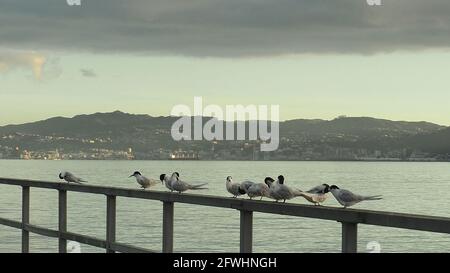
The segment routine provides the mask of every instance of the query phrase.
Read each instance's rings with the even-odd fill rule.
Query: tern
[[[128,177],[135,177],[137,182],[144,190],[151,187],[156,185],[157,183],[158,185],[158,181],[154,179],[150,179],[142,175],[139,171],[136,171],[131,175]]]
[[[364,196],[353,193],[348,190],[342,189],[335,185],[333,185],[329,188],[331,192],[335,198],[344,208],[352,206],[362,201],[371,200],[382,200],[381,195],[369,196]]]
[[[283,175],[280,175],[275,183],[272,183],[269,189],[269,195],[278,202],[279,200],[283,200],[283,202],[287,202],[285,201],[295,197],[300,196],[302,195],[302,191],[301,191],[297,189],[293,189],[285,185],[284,182],[285,179]]]
[[[172,186],[171,176],[170,178],[169,176],[165,174],[161,174],[160,177],[161,184],[162,183],[164,183],[166,188],[170,190],[172,193],[174,190]],[[180,176],[178,172],[174,172],[177,174],[177,178],[178,177]]]
[[[248,181],[244,181],[240,183],[240,188],[243,192],[244,190],[244,194],[247,193],[248,189],[253,185],[257,183],[250,181],[246,180]]]
[[[66,171],[60,173],[59,176],[60,179],[64,179],[66,182],[71,183],[71,182],[73,183],[82,184],[82,182],[87,182],[87,181],[77,177],[71,173]]]
[[[250,198],[251,199],[255,197],[260,197],[260,199],[261,201],[263,197],[271,197],[269,193],[269,187],[266,182],[264,183],[255,183],[250,186],[247,190],[247,194]],[[268,179],[272,179],[270,178],[266,178],[266,180]],[[270,182],[273,182],[273,178],[272,181]]]
[[[305,198],[308,201],[314,204],[315,205],[319,205],[325,201],[328,197],[328,193],[330,190],[330,186],[327,184],[324,184],[317,186],[305,192],[302,192],[301,196]]]
[[[231,175],[226,178],[226,188],[229,193],[233,195],[233,198],[236,198],[237,196],[245,194],[246,192],[245,190],[241,188],[241,184],[239,183],[233,182]]]
[[[179,174],[176,172],[174,172],[171,177],[171,186],[173,189],[173,190],[178,192],[179,193],[189,190],[197,190],[208,189],[203,187],[203,185],[204,187],[207,183],[196,185],[192,185],[186,182],[179,179]]]

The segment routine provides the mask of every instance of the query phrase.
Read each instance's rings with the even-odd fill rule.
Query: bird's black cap
[[[264,182],[267,182],[265,183],[270,182],[274,182],[275,180],[274,179],[270,177],[266,177],[264,180]]]

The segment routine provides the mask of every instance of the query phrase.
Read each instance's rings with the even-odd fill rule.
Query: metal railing
[[[147,191],[132,189],[87,185],[0,178],[0,184],[22,186],[22,222],[16,221],[0,217],[0,225],[4,225],[22,230],[22,252],[29,252],[29,232],[59,239],[59,253],[66,252],[67,239],[81,243],[105,249],[107,253],[118,252],[156,252],[156,251],[116,242],[116,197],[120,197],[155,200],[161,201],[163,205],[162,252],[167,253],[173,252],[174,214],[174,203],[181,203],[240,210],[240,253],[252,253],[253,223],[253,212],[257,212],[328,220],[340,222],[342,226],[342,253],[357,252],[357,230],[358,224],[362,224],[450,234],[450,218],[408,214],[329,207],[250,200],[203,195],[181,194],[157,191]],[[67,191],[95,194],[101,194],[106,196],[106,234],[105,239],[101,239],[70,232],[67,231]],[[30,224],[30,188],[40,188],[58,190],[58,231]]]

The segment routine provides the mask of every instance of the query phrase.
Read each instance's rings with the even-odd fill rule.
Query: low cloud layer
[[[402,50],[446,49],[450,47],[450,0],[383,0],[383,7],[368,6],[365,0],[151,0],[83,0],[81,6],[68,6],[64,0],[0,0],[0,47],[32,49],[103,52],[129,52],[168,55],[231,57],[261,56],[287,54],[318,53],[369,54]]]

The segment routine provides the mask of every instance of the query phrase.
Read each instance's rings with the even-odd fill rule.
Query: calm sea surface
[[[5,177],[52,181],[59,181],[57,176],[61,170],[68,170],[96,185],[132,188],[139,188],[134,178],[127,178],[134,170],[139,170],[148,177],[158,178],[161,173],[180,172],[183,180],[195,182],[209,182],[209,190],[194,192],[220,196],[229,196],[225,189],[225,176],[232,175],[235,181],[248,179],[261,181],[266,176],[284,175],[288,184],[304,190],[322,183],[336,184],[343,188],[367,195],[383,194],[384,200],[357,204],[355,208],[450,217],[450,163],[346,162],[286,162],[178,161],[26,161],[0,160],[0,177]],[[294,217],[254,213],[254,252],[340,252],[341,226],[337,222]],[[239,212],[229,209],[211,208],[193,205],[175,204],[175,252],[239,252]],[[117,241],[157,250],[161,250],[162,208],[161,202],[117,198]],[[450,252],[450,235],[437,234],[389,228],[360,225],[358,235],[359,242],[358,250],[362,252],[368,251],[368,244],[373,241],[379,244],[382,252]],[[104,196],[68,192],[68,231],[104,238],[105,234],[105,213],[106,201]],[[31,223],[57,230],[57,192],[53,190],[31,189]],[[0,185],[0,216],[17,220],[21,219],[21,188],[14,186]],[[0,252],[20,252],[21,231],[0,225]],[[57,252],[58,240],[30,234],[31,252]],[[104,252],[104,250],[82,244],[82,252]],[[331,196],[324,204],[328,206],[339,206]],[[166,191],[162,185],[157,185],[153,190]],[[301,198],[289,202],[306,203]]]

